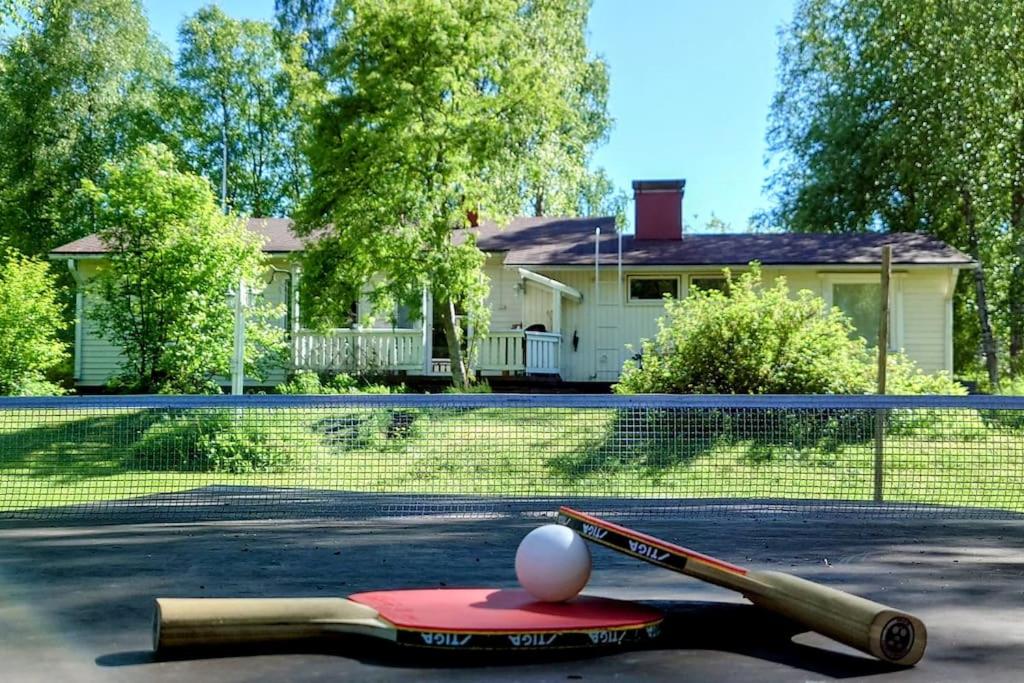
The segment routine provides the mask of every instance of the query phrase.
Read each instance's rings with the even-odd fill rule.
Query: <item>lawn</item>
[[[549,409],[371,410],[335,409],[217,411],[214,431],[196,430],[197,414],[150,411],[56,412],[6,411],[0,414],[0,512],[185,491],[212,485],[304,488],[364,492],[529,497],[611,496],[637,498],[777,498],[870,500],[873,494],[875,450],[872,413],[810,414],[637,411]],[[1024,510],[1024,427],[973,410],[891,416],[884,447],[884,496],[886,501]],[[242,425],[241,438],[232,430],[226,439],[217,434],[225,425]],[[256,451],[260,460],[247,460]]]

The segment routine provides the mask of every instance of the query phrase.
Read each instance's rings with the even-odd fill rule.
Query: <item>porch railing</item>
[[[524,334],[522,330],[498,331],[491,330],[485,339],[477,340],[478,347],[475,368],[480,371],[521,371],[525,369],[524,353]]]
[[[560,370],[560,354],[561,334],[551,333],[525,331],[526,347],[525,370],[527,374],[558,374]]]
[[[423,332],[419,330],[365,329],[334,329],[323,333],[302,329],[293,336],[293,365],[296,370],[329,371],[404,371],[416,374],[425,372]],[[558,374],[560,370],[560,356],[561,334],[515,330],[490,331],[487,337],[478,341],[475,370],[487,372],[524,372],[528,374]],[[451,366],[446,358],[431,359],[427,374],[448,374]]]
[[[402,370],[415,372],[422,370],[424,357],[423,334],[420,330],[364,329],[335,329],[323,333],[307,330],[298,331],[293,338],[293,364],[296,369],[319,371],[359,371],[374,370],[389,371]]]

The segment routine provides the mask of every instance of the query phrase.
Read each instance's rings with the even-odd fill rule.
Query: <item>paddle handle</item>
[[[733,587],[741,592],[754,604],[774,611],[798,622],[817,632],[885,661],[904,666],[912,666],[922,658],[927,642],[927,632],[924,623],[915,616],[858,596],[785,573],[772,571],[749,571],[745,577],[730,577]]]
[[[157,598],[155,602],[153,629],[153,648],[157,653],[172,649],[231,645],[275,641],[291,641],[317,638],[330,630],[355,630],[382,629],[376,609],[341,598]]]

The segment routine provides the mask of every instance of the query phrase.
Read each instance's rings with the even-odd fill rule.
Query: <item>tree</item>
[[[160,140],[163,129],[158,107],[159,90],[170,76],[170,58],[152,35],[137,0],[39,0],[35,12],[22,15],[25,25],[2,45],[0,77],[0,203],[0,233],[25,254],[39,255],[62,243],[94,232],[90,214],[73,199],[82,178],[95,178],[103,162],[146,140]]]
[[[286,215],[305,190],[307,171],[299,140],[301,128],[300,111],[294,106],[290,75],[285,62],[286,56],[276,46],[271,25],[260,21],[232,19],[216,6],[202,8],[183,23],[180,31],[181,49],[177,67],[182,98],[178,106],[177,120],[187,160],[191,169],[206,176],[219,187],[223,204],[234,210],[260,216]]]
[[[59,335],[67,326],[59,303],[60,293],[55,276],[50,273],[48,264],[37,259],[24,256],[13,249],[6,249],[0,256],[0,394],[26,395],[60,393],[60,387],[46,380],[46,373],[56,367],[66,358],[67,348],[59,339]]]
[[[8,29],[24,26],[39,9],[35,0],[0,0],[0,30]]]
[[[239,218],[222,214],[206,179],[176,170],[176,160],[166,147],[146,144],[122,162],[106,164],[99,182],[84,181],[82,193],[91,203],[101,229],[99,235],[110,251],[110,259],[88,286],[98,302],[92,313],[108,340],[120,346],[126,358],[119,384],[140,392],[168,391],[189,393],[215,389],[214,377],[229,373],[233,333],[233,309],[227,294],[243,280],[251,286],[262,282],[264,262],[258,237],[246,230]],[[267,364],[280,360],[282,332],[268,323],[279,311],[257,306],[248,315],[246,356],[247,374],[257,375]]]
[[[777,198],[777,208],[761,220],[796,230],[881,230],[929,232],[968,251],[983,266],[973,272],[975,305],[956,309],[974,311],[991,383],[998,385],[997,324],[1008,329],[1024,351],[1024,320],[1008,312],[1017,298],[1003,294],[1019,274],[1019,288],[1024,291],[1024,241],[1024,62],[1019,57],[1024,46],[1024,13],[1019,4],[1006,0],[981,3],[960,3],[937,0],[804,0],[784,33],[779,88],[772,110],[771,148],[783,161],[769,183]],[[1011,262],[1006,274],[1000,273],[1000,251]],[[1011,341],[1011,355],[1021,355]],[[1012,248],[1001,247],[1009,237]]]
[[[575,8],[579,3],[455,0],[344,0],[335,7],[339,36],[326,60],[326,100],[318,108],[310,152],[313,188],[300,213],[299,230],[308,235],[320,230],[316,244],[307,251],[304,272],[318,287],[302,290],[304,312],[323,321],[343,319],[353,295],[365,286],[377,311],[390,314],[398,303],[419,314],[422,288],[429,288],[444,307],[440,322],[446,331],[455,384],[463,387],[469,379],[466,342],[455,310],[465,311],[461,320],[479,336],[486,332],[488,286],[481,272],[484,258],[471,237],[453,239],[453,228],[466,226],[469,213],[497,220],[520,211],[539,179],[538,171],[545,161],[570,159],[566,150],[585,148],[594,140],[593,126],[570,124],[561,139],[554,134],[558,121],[572,120],[571,108],[581,100],[565,96],[580,84],[575,75],[565,81],[558,69],[568,60],[539,51],[538,31],[547,30],[553,41],[583,28],[579,14],[562,15],[550,8]],[[556,150],[543,159],[530,157],[529,150]]]
[[[591,0],[530,0],[520,3],[519,12],[524,22],[525,48],[543,56],[546,62],[544,76],[547,104],[532,123],[533,130],[521,152],[526,165],[524,213],[535,215],[600,215],[589,211],[611,209],[613,214],[624,208],[603,170],[592,171],[588,166],[595,147],[606,141],[611,124],[607,106],[609,80],[607,66],[603,59],[589,55],[585,39],[586,26]]]
[[[305,68],[322,76],[326,75],[326,61],[337,39],[337,29],[332,16],[333,0],[275,0],[274,4],[276,21],[275,34],[280,48],[284,51],[297,42],[302,45],[302,64]]]

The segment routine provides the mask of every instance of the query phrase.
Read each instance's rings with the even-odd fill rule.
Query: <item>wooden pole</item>
[[[880,307],[878,350],[877,393],[883,396],[886,392],[887,358],[889,339],[889,311],[892,249],[891,245],[884,245],[882,249]],[[886,409],[877,409],[875,416],[875,450],[874,473],[874,501],[879,502],[883,501],[884,473],[884,434],[886,418]]]

